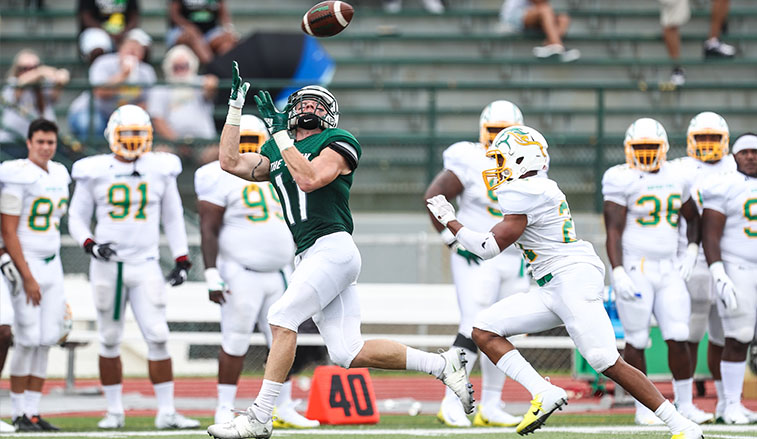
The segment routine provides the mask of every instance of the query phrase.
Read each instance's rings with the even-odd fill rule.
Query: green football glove
[[[272,134],[281,131],[286,131],[288,127],[288,113],[291,106],[288,104],[280,113],[276,108],[269,92],[264,90],[261,90],[258,95],[253,97],[258,108],[261,117]]]
[[[452,251],[454,251],[459,255],[463,257],[469,265],[480,265],[482,258],[466,249],[459,242],[455,241],[450,247]]]
[[[230,97],[228,101],[228,105],[239,109],[243,108],[246,95],[250,87],[249,81],[243,83],[239,73],[239,67],[237,62],[233,60],[232,84]]]

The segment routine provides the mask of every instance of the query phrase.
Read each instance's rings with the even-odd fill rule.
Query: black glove
[[[171,271],[168,276],[168,281],[171,286],[176,286],[180,285],[186,281],[188,275],[188,271],[192,265],[187,256],[186,255],[176,258],[175,263],[175,267]]]
[[[87,239],[83,245],[84,250],[97,260],[105,261],[109,261],[113,256],[116,256],[116,251],[111,248],[112,243],[97,244],[96,242],[91,239]]]

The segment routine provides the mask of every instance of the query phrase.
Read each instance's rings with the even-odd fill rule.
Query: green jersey
[[[352,184],[354,172],[339,176],[329,184],[307,194],[299,188],[289,171],[273,138],[271,138],[261,148],[261,154],[270,159],[270,180],[273,185],[282,205],[287,223],[294,239],[298,254],[310,247],[318,238],[332,233],[344,231],[351,234],[353,230],[353,222],[349,206],[349,192]],[[357,166],[361,151],[360,145],[352,134],[342,129],[327,129],[320,133],[295,142],[295,146],[310,162],[326,148],[331,148],[343,156],[353,171]]]

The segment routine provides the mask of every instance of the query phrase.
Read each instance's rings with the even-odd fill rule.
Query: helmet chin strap
[[[301,128],[307,130],[313,130],[318,128],[320,124],[320,119],[315,115],[311,113],[306,113],[298,116],[297,123],[298,128]]]

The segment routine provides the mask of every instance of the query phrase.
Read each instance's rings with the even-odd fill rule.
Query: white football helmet
[[[240,121],[240,136],[239,153],[255,152],[259,152],[260,148],[269,138],[269,134],[265,123],[259,118],[253,115],[242,115]]]
[[[128,160],[135,160],[141,155],[151,150],[153,139],[153,130],[150,118],[146,111],[138,106],[129,104],[117,108],[111,115],[108,121],[104,134],[109,143],[111,150],[117,155]]]
[[[706,162],[717,162],[729,153],[729,128],[724,118],[716,113],[707,111],[698,114],[691,120],[687,132],[687,155],[693,158]]]
[[[669,148],[668,138],[665,130],[661,123],[656,120],[649,118],[640,118],[631,124],[625,133],[624,145],[627,164],[631,167],[647,172],[657,171],[665,161],[667,152]]]
[[[497,134],[487,152],[487,156],[495,159],[496,167],[482,171],[482,175],[487,189],[493,190],[505,182],[516,180],[529,171],[538,171],[545,170],[549,159],[547,151],[549,146],[541,133],[530,127],[519,125],[506,128]]]
[[[510,126],[519,125],[524,125],[524,119],[521,111],[516,105],[509,101],[505,100],[496,100],[487,105],[481,113],[479,122],[480,132],[479,142],[486,148],[490,146],[493,140],[501,130]]]
[[[292,131],[299,127],[305,129],[315,129],[320,127],[321,129],[336,128],[339,120],[339,113],[338,104],[335,97],[330,91],[323,87],[315,85],[308,85],[296,91],[289,96],[287,103],[290,107],[288,115],[288,130]],[[317,102],[317,109],[325,110],[323,115],[302,111],[301,104],[306,100],[312,100]]]

